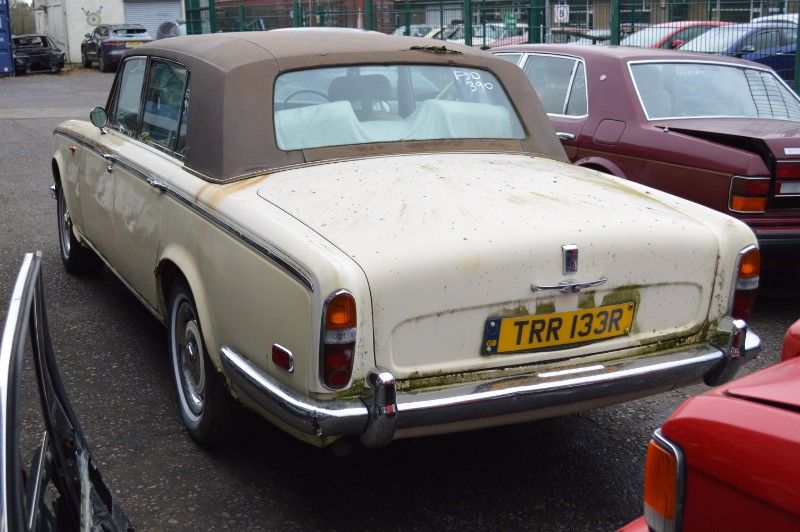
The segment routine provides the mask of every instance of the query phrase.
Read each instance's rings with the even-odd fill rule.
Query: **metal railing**
[[[41,272],[42,256],[40,252],[26,254],[13,290],[0,345],[0,470],[0,532],[48,529],[80,529],[129,530],[133,527],[113,500],[92,460],[77,418],[66,395],[55,359],[47,321]],[[24,469],[20,447],[20,421],[22,408],[20,391],[28,338],[32,352],[44,429],[28,469]]]
[[[719,27],[701,48],[703,52],[745,58],[773,67],[785,80],[794,85],[800,76],[800,65],[794,60],[800,36],[797,16],[800,0],[465,0],[459,2],[436,0],[186,0],[187,29],[189,33],[264,30],[289,27],[345,27],[440,39],[485,48],[509,44],[542,43],[620,44],[672,49],[699,48],[688,42],[713,28]],[[735,24],[752,22],[769,25],[771,31],[748,30]]]

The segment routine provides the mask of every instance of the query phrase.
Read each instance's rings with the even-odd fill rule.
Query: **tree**
[[[21,0],[12,0],[10,7],[10,18],[12,34],[16,35],[34,33],[35,31],[35,19],[34,12],[31,5]]]

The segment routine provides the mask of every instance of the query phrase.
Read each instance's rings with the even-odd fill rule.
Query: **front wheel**
[[[92,64],[92,60],[87,57],[86,52],[82,52],[81,57],[82,66],[85,68],[90,68]]]
[[[94,273],[100,270],[102,264],[94,252],[80,244],[74,234],[69,209],[61,186],[57,186],[57,226],[62,263],[68,273],[73,274]]]
[[[208,357],[196,308],[191,292],[182,280],[175,283],[170,293],[169,306],[168,339],[174,379],[181,418],[193,439],[203,445],[215,445],[221,443],[227,430],[228,421],[236,405]]]

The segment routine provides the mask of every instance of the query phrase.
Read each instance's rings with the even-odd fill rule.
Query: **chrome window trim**
[[[129,138],[143,143],[149,146],[154,146],[162,152],[176,159],[181,162],[185,161],[185,156],[175,152],[175,147],[177,143],[177,134],[172,149],[142,140],[140,137],[142,118],[146,93],[145,88],[149,79],[151,63],[154,61],[159,61],[176,65],[182,68],[186,71],[186,81],[184,85],[183,94],[178,124],[178,132],[179,132],[183,116],[183,111],[185,103],[186,93],[189,87],[191,75],[191,70],[183,64],[175,60],[157,56],[152,56],[132,55],[123,59],[119,67],[106,104],[106,109],[109,116],[109,122],[106,126]],[[127,61],[143,58],[146,62],[143,80],[142,93],[140,99],[139,118],[135,135],[132,135],[113,125],[110,119],[112,108],[116,113],[116,103],[124,65]]]
[[[240,226],[217,211],[213,211],[201,203],[197,203],[192,198],[176,187],[158,177],[151,174],[144,168],[122,158],[116,157],[115,162],[141,179],[151,186],[168,195],[202,217],[227,234],[258,253],[301,283],[312,294],[315,290],[313,276],[287,254],[270,242],[260,239],[244,228]],[[54,133],[64,136],[88,148],[102,156],[105,151],[98,144],[88,141],[82,137],[62,128],[57,128]]]
[[[584,73],[586,80],[586,86],[584,91],[587,113],[580,115],[572,115],[552,113],[546,113],[548,117],[579,120],[588,118],[590,114],[588,92],[588,75],[584,59],[579,56],[568,54],[560,54],[540,52],[527,52],[525,55],[525,60],[520,64],[520,68],[524,68],[529,56],[542,56],[555,57],[569,59],[576,61],[576,65],[573,70],[564,107],[565,108],[572,90],[572,85],[574,81],[574,77],[577,71],[577,63],[581,63],[584,69]]]
[[[631,68],[633,65],[646,64],[671,64],[675,63],[690,64],[701,64],[730,67],[745,70],[754,70],[766,73],[771,74],[788,90],[790,94],[795,96],[800,106],[800,97],[790,88],[786,82],[771,69],[753,65],[742,65],[720,61],[688,60],[679,59],[659,60],[650,60],[636,60],[627,62],[628,73],[635,90],[640,107],[645,115],[646,121],[667,120],[688,120],[722,118],[755,118],[767,120],[788,120],[784,118],[762,117],[744,117],[740,115],[719,115],[666,117],[650,118],[642,99],[640,92]]]

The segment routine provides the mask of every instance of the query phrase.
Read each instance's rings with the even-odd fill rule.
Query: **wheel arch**
[[[621,178],[627,179],[627,178],[623,171],[615,164],[607,159],[599,157],[587,157],[575,161],[575,165],[614,175]]]
[[[217,371],[221,371],[221,366],[217,338],[211,311],[208,303],[209,299],[205,290],[198,264],[187,250],[177,245],[169,245],[163,251],[154,272],[156,278],[158,311],[164,318],[165,325],[169,328],[169,294],[176,281],[184,280],[190,291],[200,320],[203,335],[209,357]]]
[[[58,152],[56,152],[51,161],[51,170],[54,182],[57,187],[61,187],[61,168],[63,164],[62,155]]]

